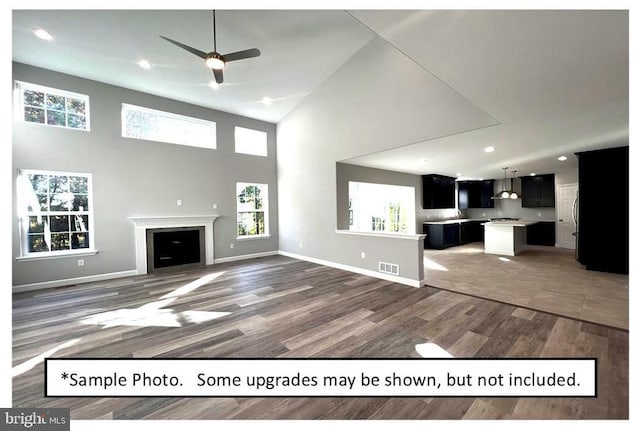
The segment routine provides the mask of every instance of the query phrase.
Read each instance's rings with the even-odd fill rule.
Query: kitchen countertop
[[[536,221],[523,220],[506,220],[502,221],[498,221],[488,222],[484,223],[484,226],[504,226],[519,227],[523,227],[535,224],[541,221],[536,220]]]
[[[488,222],[488,218],[476,219],[472,219],[466,218],[468,219],[455,219],[436,221],[426,221],[422,223],[425,224],[449,224],[462,223],[476,221],[484,222]]]

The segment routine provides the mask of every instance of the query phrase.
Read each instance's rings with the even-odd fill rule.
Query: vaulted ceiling
[[[348,159],[349,163],[418,174],[432,172],[474,178],[499,178],[505,165],[518,170],[518,174],[554,172],[575,165],[574,151],[628,144],[629,62],[628,12],[624,11],[426,11],[314,11],[246,10],[217,12],[217,47],[222,53],[256,47],[262,51],[261,57],[230,63],[225,70],[225,83],[215,90],[208,86],[213,77],[201,60],[159,38],[160,34],[206,51],[213,50],[211,11],[142,10],[130,11],[24,11],[13,11],[13,60],[271,122],[278,122],[325,82],[340,77],[338,70],[363,70],[349,63],[367,58],[357,54],[377,43],[409,60],[439,94],[446,90],[468,110],[472,109],[483,119],[482,127],[466,128],[459,110],[438,105],[439,96],[430,101],[428,88],[421,89],[423,115],[413,112],[410,117],[434,122],[433,110],[449,109],[439,113],[439,121],[460,121],[460,133],[410,142],[389,142],[385,150]],[[391,64],[384,70],[365,72],[358,79],[374,93],[385,83],[379,79],[402,80]],[[55,38],[49,42],[34,37],[35,28],[45,28]],[[336,108],[350,101],[349,90],[335,100]],[[153,65],[146,71],[136,64],[144,58]],[[264,96],[274,100],[268,107],[261,102]],[[565,163],[556,160],[561,154],[570,157]],[[482,150],[490,145],[496,148],[491,154]],[[378,124],[374,127],[395,127],[390,124]]]

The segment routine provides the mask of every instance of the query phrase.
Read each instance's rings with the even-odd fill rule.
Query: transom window
[[[89,97],[85,95],[23,82],[16,82],[17,101],[16,106],[16,118],[20,121],[81,130],[89,130]]]
[[[237,183],[236,187],[237,195],[237,230],[238,238],[244,238],[269,236],[268,210],[268,184],[241,183]]]
[[[124,137],[147,140],[212,149],[216,149],[216,123],[210,121],[151,109],[122,103],[122,136]]]
[[[22,242],[22,255],[52,255],[88,251],[93,246],[93,223],[91,185],[91,174],[32,170],[20,170],[18,178],[18,214],[20,219]]]
[[[262,131],[255,130],[236,126],[235,129],[235,152],[238,153],[260,156],[267,156],[267,133]]]
[[[349,229],[356,231],[405,233],[415,233],[415,187],[357,182],[349,181]]]

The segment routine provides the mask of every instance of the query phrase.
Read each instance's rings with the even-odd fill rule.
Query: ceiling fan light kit
[[[223,75],[222,71],[228,62],[251,58],[260,56],[260,50],[256,48],[233,52],[223,55],[217,52],[216,29],[215,10],[213,10],[213,34],[214,48],[212,52],[207,53],[164,36],[159,36],[163,39],[203,59],[207,67],[213,71],[215,81],[220,85],[223,81]]]

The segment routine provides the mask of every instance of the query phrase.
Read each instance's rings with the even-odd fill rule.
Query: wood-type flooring
[[[44,398],[43,363],[38,362],[13,378],[13,407],[69,407],[72,419],[446,419],[479,418],[496,419],[627,418],[629,414],[628,387],[628,332],[507,304],[428,287],[414,288],[281,256],[216,265],[204,269],[149,275],[15,294],[13,298],[13,366],[22,371],[31,359],[75,339],[76,343],[57,350],[50,357],[147,358],[314,357],[339,358],[420,357],[415,348],[416,344],[433,342],[456,357],[474,358],[543,357],[598,357],[598,398]],[[152,303],[161,309],[164,295],[171,296],[169,320],[138,320],[120,310],[132,310]],[[209,321],[189,320],[190,311],[230,313]],[[209,281],[199,287],[197,281],[209,275]],[[111,316],[112,327],[103,321]]]

